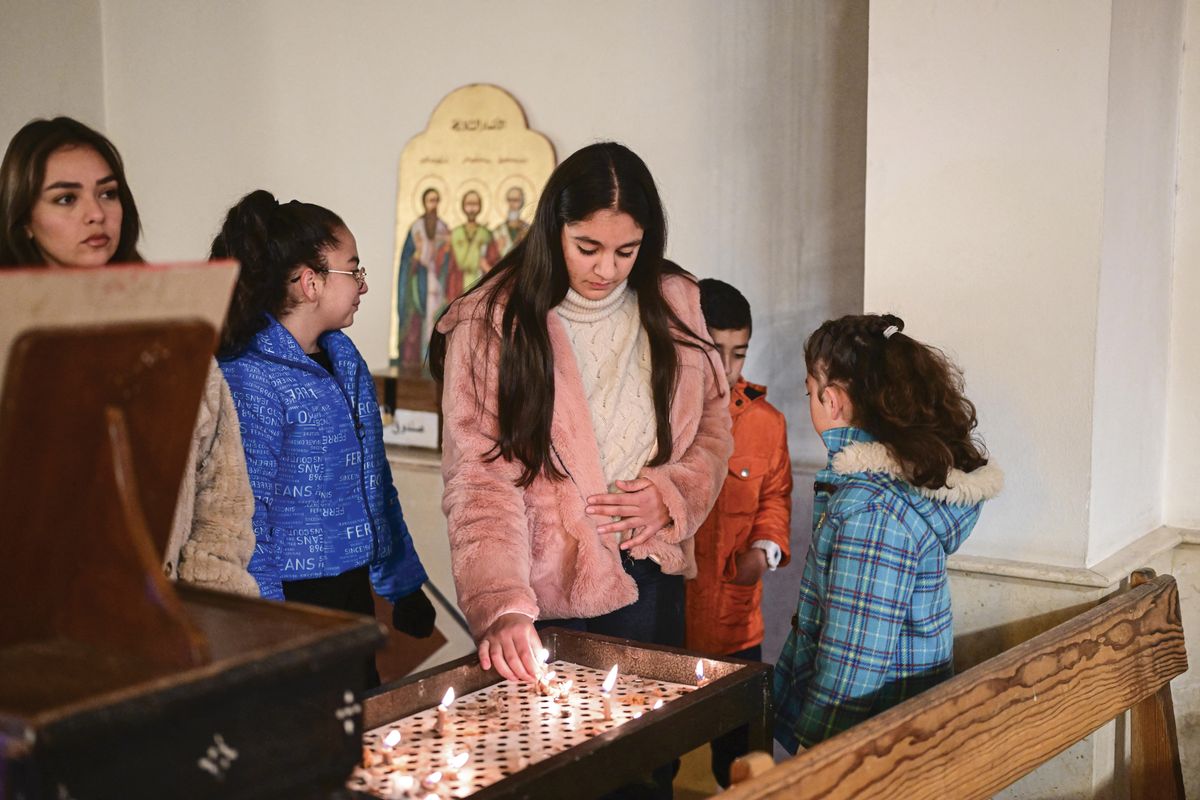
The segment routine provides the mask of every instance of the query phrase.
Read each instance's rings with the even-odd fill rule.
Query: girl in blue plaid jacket
[[[962,374],[942,353],[903,334],[904,321],[892,315],[862,315],[826,322],[806,341],[805,354],[812,423],[828,448],[828,465],[817,474],[812,543],[807,555],[793,628],[777,663],[774,678],[777,740],[791,752],[813,745],[933,685],[951,674],[953,630],[945,559],[967,538],[978,518],[982,503],[999,492],[1003,478],[973,434],[977,422],[973,404],[963,396]]]

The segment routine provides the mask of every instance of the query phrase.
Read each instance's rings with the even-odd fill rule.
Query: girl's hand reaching
[[[515,681],[532,682],[537,679],[538,663],[535,654],[543,647],[530,617],[520,613],[509,613],[501,616],[489,627],[479,641],[478,652],[481,666],[486,670],[494,668],[504,678]]]

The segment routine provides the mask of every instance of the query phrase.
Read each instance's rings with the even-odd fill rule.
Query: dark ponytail
[[[904,320],[890,314],[849,316],[823,323],[805,342],[806,370],[823,386],[835,383],[846,391],[854,407],[854,423],[884,443],[905,469],[913,485],[931,488],[944,487],[949,469],[956,468],[969,472],[987,463],[986,449],[973,433],[977,423],[975,406],[965,397],[962,372],[940,351],[903,334]]]
[[[290,308],[288,285],[296,268],[307,266],[321,273],[327,269],[324,250],[338,246],[337,233],[346,227],[340,217],[323,207],[294,200],[281,205],[272,194],[264,190],[256,190],[242,198],[228,213],[220,232],[212,243],[210,259],[232,258],[240,262],[241,269],[222,336],[219,352],[220,357],[233,357],[242,352],[256,334],[267,326],[266,313],[278,317]]]

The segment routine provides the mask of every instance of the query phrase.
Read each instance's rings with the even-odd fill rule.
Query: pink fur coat
[[[553,457],[568,479],[556,482],[540,476],[525,490],[515,486],[521,463],[486,459],[498,435],[497,407],[499,336],[486,336],[488,324],[498,333],[501,307],[492,321],[484,320],[486,292],[478,292],[456,301],[437,327],[448,335],[443,394],[443,509],[447,517],[454,577],[460,606],[477,638],[503,613],[520,612],[535,618],[587,618],[607,613],[637,600],[637,586],[621,566],[616,534],[599,535],[596,528],[608,520],[585,513],[586,497],[608,491],[578,365],[564,325],[553,310],[546,319],[554,358],[555,397],[551,432]],[[704,521],[721,488],[732,447],[727,384],[716,354],[679,346],[679,380],[670,416],[674,455],[669,463],[640,471],[660,490],[674,523],[631,552],[635,558],[653,557],[667,574],[695,575],[692,537]],[[663,296],[693,332],[705,333],[696,282],[680,275],[663,278]]]

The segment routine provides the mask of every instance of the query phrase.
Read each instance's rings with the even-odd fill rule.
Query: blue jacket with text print
[[[374,591],[391,601],[417,590],[427,578],[406,526],[383,446],[380,418],[372,376],[354,343],[340,331],[325,332],[318,341],[334,366],[333,376],[305,354],[293,336],[272,317],[241,355],[220,362],[238,413],[249,476],[255,499],[254,527],[257,545],[249,566],[264,598],[283,600],[282,582],[334,576],[369,563]]]

